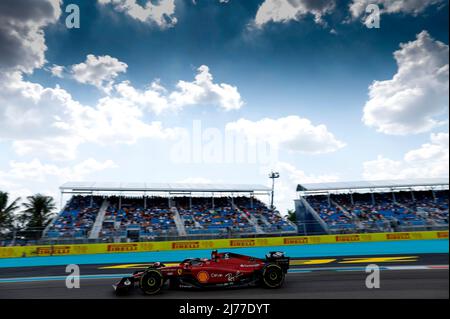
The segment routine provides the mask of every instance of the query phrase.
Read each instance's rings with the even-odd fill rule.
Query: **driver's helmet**
[[[211,259],[214,260],[218,259],[218,252],[219,251],[216,250],[212,251],[211,255]]]

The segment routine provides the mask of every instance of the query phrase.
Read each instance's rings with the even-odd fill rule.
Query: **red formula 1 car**
[[[261,259],[233,253],[220,253],[213,251],[211,255],[211,259],[187,259],[175,266],[166,266],[159,262],[151,264],[147,269],[135,272],[129,277],[123,277],[114,287],[117,294],[127,293],[138,285],[145,294],[152,295],[160,292],[167,281],[170,288],[195,288],[224,287],[258,285],[269,288],[278,288],[282,286],[285,276],[289,267],[289,257],[285,257],[284,253],[280,252],[271,252],[267,254],[265,259]]]

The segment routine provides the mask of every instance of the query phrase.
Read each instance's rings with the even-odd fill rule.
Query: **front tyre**
[[[163,277],[161,273],[158,269],[149,269],[145,271],[145,273],[141,276],[140,281],[140,287],[143,292],[148,295],[153,295],[158,293],[162,289],[164,282],[164,281]]]
[[[284,273],[282,268],[276,264],[268,264],[263,270],[261,281],[263,287],[273,289],[281,287],[284,281],[285,274]]]

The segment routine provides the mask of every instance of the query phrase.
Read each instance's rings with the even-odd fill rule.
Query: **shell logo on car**
[[[205,271],[200,271],[197,275],[197,280],[201,283],[206,283],[208,282],[210,277],[208,273]]]

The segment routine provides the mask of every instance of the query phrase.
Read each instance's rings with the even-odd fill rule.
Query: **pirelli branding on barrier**
[[[230,247],[254,247],[256,244],[254,239],[240,240],[240,239],[238,240],[230,240]]]
[[[389,240],[414,240],[429,239],[426,233],[422,232],[411,232],[409,233],[390,233],[386,234],[386,239]],[[439,232],[436,232],[436,234],[435,238],[439,239]],[[447,233],[447,239],[448,237],[448,231]]]
[[[387,234],[386,237],[389,240],[410,240],[411,238],[411,237],[410,233],[399,233],[397,234],[393,233],[391,234]]]
[[[361,239],[359,235],[339,235],[334,238],[336,238],[336,242],[357,242],[361,241]]]
[[[200,247],[200,243],[197,241],[193,242],[173,242],[172,245],[172,249],[179,249],[183,250],[190,249],[199,249]]]
[[[36,250],[35,254],[39,256],[59,255],[67,255],[71,254],[71,250],[72,246],[68,245],[70,246],[47,246],[37,247]]]
[[[232,248],[261,247],[298,245],[332,244],[349,243],[372,242],[415,240],[427,240],[436,239],[445,240],[449,238],[448,231],[429,231],[427,232],[378,233],[364,234],[354,234],[311,236],[302,236],[258,238],[221,239],[209,240],[153,242],[135,243],[115,243],[93,244],[69,245],[29,246],[5,247],[0,247],[0,258],[28,257],[33,256],[51,256],[114,253],[144,252],[155,251],[186,250],[199,249],[221,249]]]
[[[357,234],[351,234],[349,235],[339,235],[335,236],[335,241],[336,243],[347,242],[362,242],[379,241],[373,239],[372,235],[364,234],[363,235]]]
[[[127,252],[138,251],[138,244],[111,244],[107,246],[107,251],[110,252]]]
[[[441,239],[448,239],[449,237],[449,232],[437,232],[437,237]]]
[[[284,238],[283,243],[285,245],[293,245],[308,244],[308,237],[290,237],[292,238],[287,237],[289,238]]]

